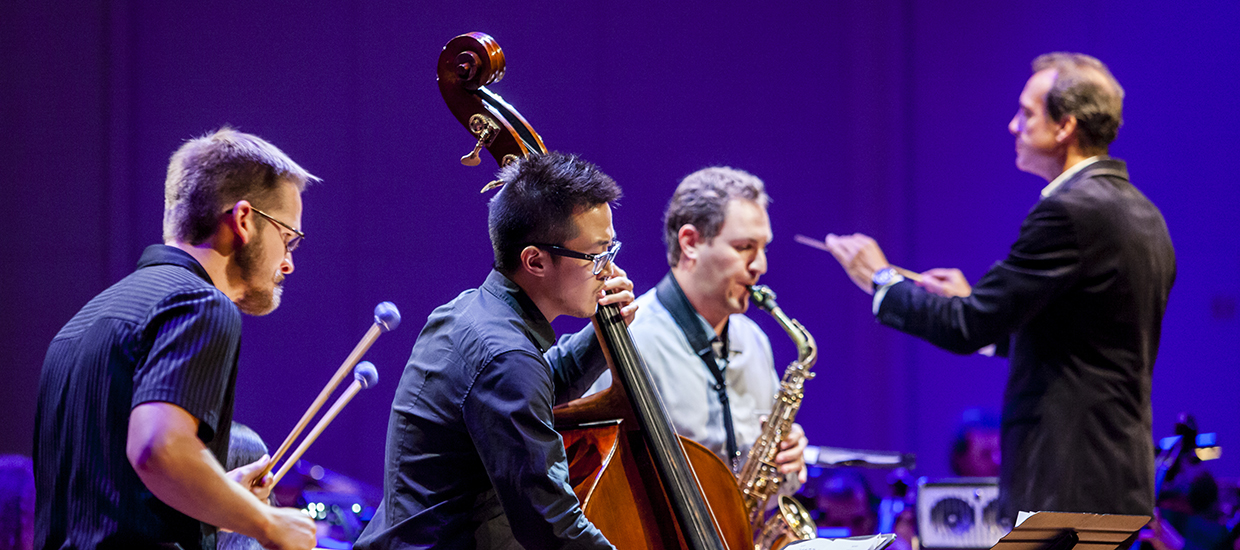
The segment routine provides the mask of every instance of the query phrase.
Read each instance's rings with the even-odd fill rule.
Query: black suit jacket
[[[1011,371],[1004,398],[1000,487],[1006,513],[1018,510],[1150,514],[1154,503],[1150,389],[1164,311],[1175,274],[1174,251],[1162,213],[1129,182],[1124,162],[1106,158],[1087,167],[1033,207],[1006,259],[993,265],[966,298],[941,298],[907,281],[890,288],[877,314],[880,322],[957,353],[970,353],[991,343],[1010,343]]]

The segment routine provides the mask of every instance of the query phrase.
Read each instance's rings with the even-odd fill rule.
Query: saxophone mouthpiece
[[[754,302],[762,309],[769,312],[776,306],[775,303],[776,295],[768,286],[755,284],[747,287]]]

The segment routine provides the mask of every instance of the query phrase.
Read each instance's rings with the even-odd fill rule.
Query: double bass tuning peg
[[[472,114],[468,122],[468,127],[470,131],[478,140],[472,151],[461,158],[462,164],[466,166],[477,166],[481,163],[479,153],[483,147],[491,145],[499,133],[499,126],[491,119],[481,114]]]
[[[480,150],[484,145],[482,140],[480,139],[472,151],[461,158],[461,163],[466,166],[478,166],[480,163]]]

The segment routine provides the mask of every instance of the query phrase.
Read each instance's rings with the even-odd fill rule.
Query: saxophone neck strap
[[[673,275],[670,271],[656,286],[656,297],[660,303],[669,313],[687,339],[688,343],[715,380],[714,388],[722,409],[728,457],[735,471],[740,455],[737,445],[724,372],[717,362],[714,346],[697,314]],[[720,339],[723,347],[722,355],[727,358],[727,324]]]

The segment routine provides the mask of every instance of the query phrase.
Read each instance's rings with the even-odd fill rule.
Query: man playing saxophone
[[[760,179],[742,170],[712,166],[689,175],[679,184],[665,212],[664,236],[671,270],[656,287],[638,298],[639,310],[630,328],[634,342],[643,355],[677,433],[700,443],[718,455],[736,472],[740,471],[747,452],[763,431],[762,417],[771,412],[779,385],[769,339],[753,321],[743,315],[750,303],[749,289],[767,269],[765,248],[773,236],[766,210],[769,198]],[[803,454],[807,441],[801,426],[794,424],[779,445],[775,461],[785,478],[780,492],[793,494],[807,478]],[[607,387],[611,381],[609,371],[597,381],[592,392]]]

